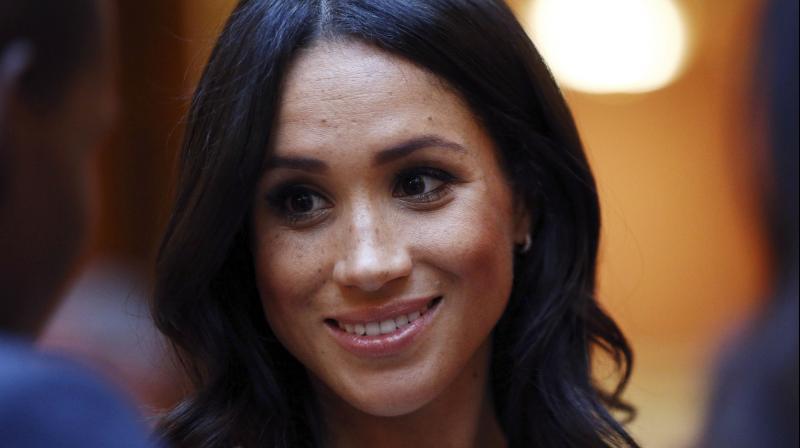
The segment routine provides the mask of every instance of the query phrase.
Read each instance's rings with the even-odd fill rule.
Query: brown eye
[[[426,189],[426,185],[425,181],[424,176],[418,175],[414,175],[408,177],[404,179],[401,185],[402,193],[407,196],[415,196],[424,193]]]
[[[418,173],[411,174],[401,177],[396,185],[394,195],[397,197],[421,198],[434,192],[441,188],[447,182],[436,176],[429,174],[423,174]]]
[[[307,191],[301,191],[293,194],[286,199],[286,208],[289,213],[307,213],[313,211],[315,207],[315,198],[313,194]]]
[[[449,173],[439,169],[428,167],[418,167],[404,171],[397,176],[393,189],[392,195],[410,204],[430,204],[437,203],[441,199],[448,196],[451,190],[450,185],[457,179]]]
[[[280,187],[267,195],[267,203],[278,215],[284,217],[291,225],[306,223],[314,221],[324,215],[332,207],[332,203],[323,195],[312,188],[304,185],[288,185],[290,186]]]

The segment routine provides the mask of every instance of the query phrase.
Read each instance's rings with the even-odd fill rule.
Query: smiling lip
[[[437,297],[411,300],[396,304],[341,314],[325,320],[330,333],[340,346],[353,354],[364,357],[384,357],[398,354],[411,344],[427,328],[437,312],[442,298]],[[391,319],[401,319],[419,313],[414,320],[387,332],[385,326],[382,333],[369,335],[364,333],[363,326],[360,334],[352,328],[360,325],[365,326],[369,323],[384,322]]]

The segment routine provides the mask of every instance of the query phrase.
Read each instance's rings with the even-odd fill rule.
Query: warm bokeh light
[[[566,87],[592,93],[637,93],[659,89],[674,80],[681,71],[688,47],[687,28],[680,10],[671,0],[536,0],[528,10],[528,21],[533,39],[559,82]]]

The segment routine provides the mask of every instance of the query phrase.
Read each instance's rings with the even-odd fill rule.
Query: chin
[[[404,384],[392,387],[393,382],[386,382],[372,387],[361,387],[344,400],[350,405],[362,412],[377,417],[397,417],[413,413],[433,401],[437,395],[432,387],[420,384]]]
[[[365,414],[377,417],[397,417],[414,413],[434,401],[446,388],[447,380],[438,369],[418,365],[401,368],[390,368],[380,371],[369,369],[363,370],[355,368],[344,375],[324,376],[310,375],[318,392],[327,397],[329,403],[337,403],[344,410],[349,408]]]

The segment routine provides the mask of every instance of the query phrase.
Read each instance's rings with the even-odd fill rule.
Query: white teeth
[[[405,326],[408,325],[408,318],[406,315],[403,315],[399,316],[395,319],[397,328],[401,328]]]
[[[389,319],[382,321],[380,324],[380,330],[381,334],[387,334],[395,331],[396,329],[396,324],[394,319]]]
[[[366,334],[369,336],[374,336],[380,334],[380,330],[381,328],[379,323],[375,322],[370,322],[366,324]]]
[[[364,336],[376,336],[382,334],[388,334],[393,332],[408,325],[417,319],[429,309],[427,304],[419,311],[415,311],[406,315],[400,315],[393,319],[388,319],[378,322],[373,322],[353,324],[344,324],[337,322],[338,327],[349,333]]]

